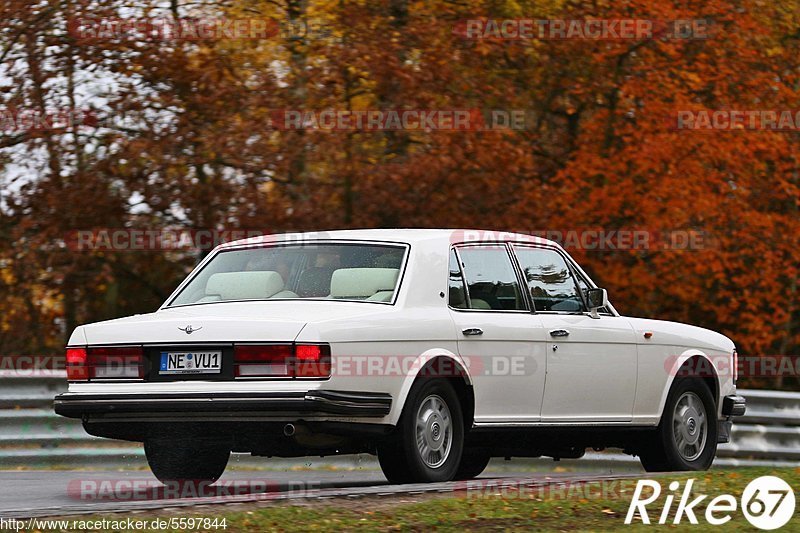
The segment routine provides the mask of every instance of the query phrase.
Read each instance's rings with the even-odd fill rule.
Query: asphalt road
[[[0,471],[0,518],[20,518],[91,513],[100,515],[112,512],[217,504],[241,503],[270,500],[346,498],[436,492],[451,492],[477,486],[475,481],[408,485],[389,485],[378,469],[331,471],[323,470],[249,471],[237,470],[229,471],[214,485],[164,487],[147,471]],[[480,484],[508,483],[540,485],[556,482],[572,482],[642,475],[628,472],[608,473],[590,469],[582,472],[489,471],[480,477]],[[204,511],[208,516],[215,513]]]

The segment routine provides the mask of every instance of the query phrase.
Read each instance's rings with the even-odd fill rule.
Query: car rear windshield
[[[216,254],[190,281],[168,305],[175,306],[228,301],[282,299],[330,299],[381,302],[393,302],[407,247],[399,245],[347,243],[325,244],[306,244],[286,245],[222,251]]]

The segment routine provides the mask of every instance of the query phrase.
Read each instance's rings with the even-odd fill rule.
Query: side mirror
[[[597,310],[608,305],[607,290],[602,288],[589,288],[586,293],[589,310],[592,317],[599,318]]]

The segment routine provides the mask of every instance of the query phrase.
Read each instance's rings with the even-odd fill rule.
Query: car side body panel
[[[543,314],[541,318],[547,335],[547,374],[542,415],[542,422],[567,423],[627,423],[631,423],[637,384],[637,347],[633,329],[625,317],[605,316],[593,318],[585,314],[573,315]],[[551,337],[549,332],[558,330],[568,332],[567,337]]]
[[[731,364],[734,345],[730,339],[713,331],[693,326],[672,322],[638,318],[628,318],[636,333],[639,356],[637,396],[634,409],[634,421],[641,424],[658,424],[670,387],[683,364],[693,357],[702,357],[708,364],[693,365],[700,370],[701,377],[714,377],[717,381],[719,390],[711,392],[718,399],[735,393]],[[653,334],[649,338],[645,338],[645,333]],[[721,410],[721,401],[717,406]]]

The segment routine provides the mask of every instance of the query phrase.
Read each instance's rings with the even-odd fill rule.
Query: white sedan
[[[745,413],[745,400],[736,394],[736,352],[732,340],[713,331],[676,323],[620,316],[601,290],[558,244],[528,235],[461,230],[344,230],[340,231],[262,237],[220,245],[204,259],[156,312],[81,326],[72,333],[66,353],[69,390],[54,399],[57,414],[82,419],[86,431],[97,436],[142,442],[153,473],[161,480],[216,480],[224,471],[231,451],[283,457],[375,452],[388,480],[398,483],[466,479],[480,474],[491,457],[579,458],[587,448],[615,447],[640,457],[646,470],[700,470],[712,464],[718,442],[728,442],[732,417]]]

